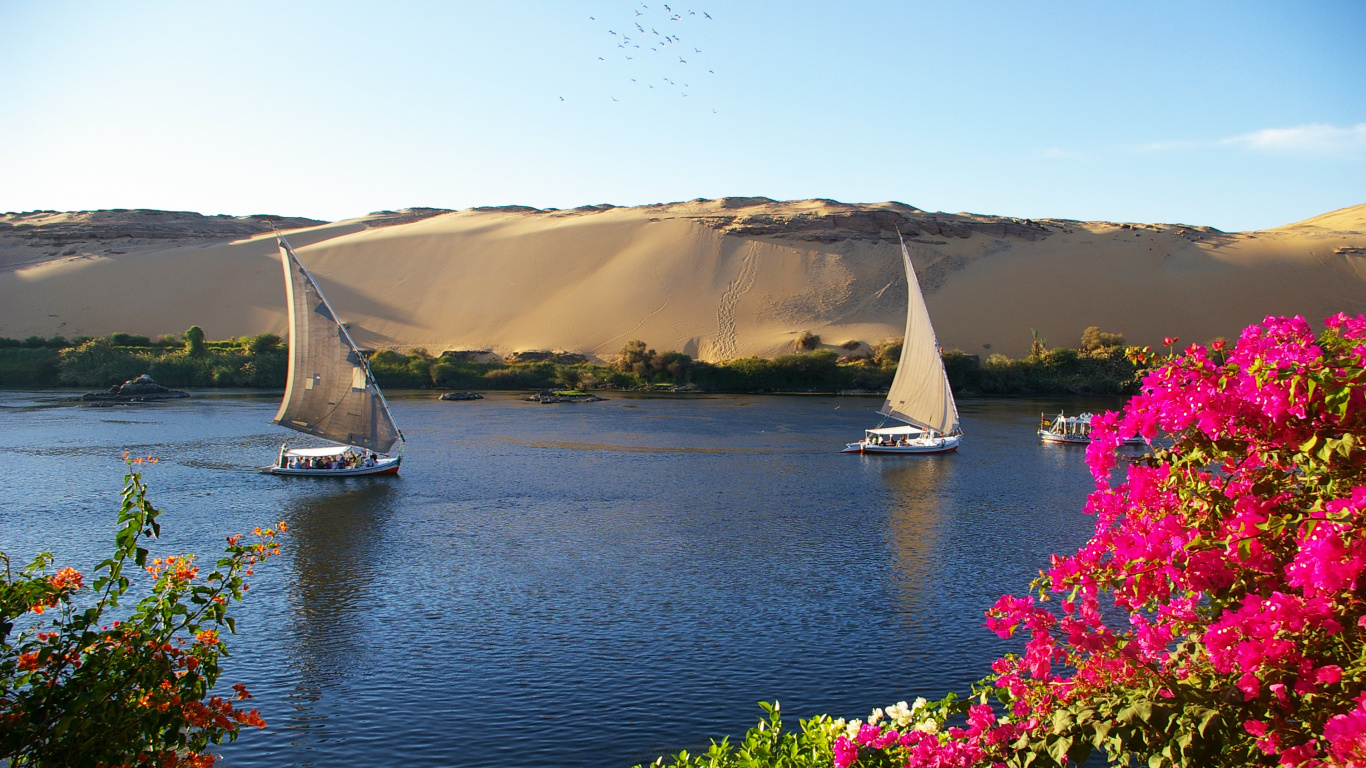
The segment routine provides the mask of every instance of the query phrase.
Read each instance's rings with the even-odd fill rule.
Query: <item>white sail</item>
[[[945,372],[940,351],[907,247],[902,239],[901,248],[908,284],[908,305],[905,335],[899,364],[887,398],[879,412],[884,415],[943,434],[957,433],[959,425],[956,406]]]
[[[289,365],[285,395],[273,422],[284,427],[340,443],[386,454],[402,437],[365,359],[334,312],[311,275],[281,235],[276,235],[284,270],[289,318]]]

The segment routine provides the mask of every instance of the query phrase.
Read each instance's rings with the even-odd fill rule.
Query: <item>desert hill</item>
[[[846,204],[828,200],[776,201],[765,198],[726,198],[626,208],[603,205],[556,211],[520,207],[386,211],[336,223],[262,216],[232,217],[156,211],[36,212],[0,215],[0,337],[103,335],[117,330],[154,336],[200,324],[211,338],[285,330],[284,289],[270,221],[285,232],[361,345],[375,347],[495,350],[562,349],[607,358],[631,338],[713,360],[790,351],[798,334],[810,330],[829,345],[899,336],[904,322],[906,286],[899,258],[898,230],[909,246],[942,346],[980,354],[1023,355],[1035,328],[1053,345],[1075,346],[1086,325],[1123,333],[1131,343],[1157,344],[1165,334],[1196,342],[1229,335],[1268,314],[1302,314],[1317,323],[1334,311],[1366,312],[1366,204],[1265,231],[1228,233],[1200,226],[1027,219],[927,212],[902,203]]]

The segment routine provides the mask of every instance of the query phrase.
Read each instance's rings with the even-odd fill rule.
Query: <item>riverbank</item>
[[[771,357],[746,357],[719,363],[702,362],[675,351],[656,352],[634,342],[611,364],[591,363],[579,355],[546,353],[490,360],[459,352],[434,356],[419,348],[405,355],[388,349],[371,353],[369,363],[378,382],[384,389],[495,390],[589,389],[593,390],[737,393],[841,393],[874,394],[886,392],[895,374],[899,345],[893,344],[865,356],[841,356],[827,349]],[[0,386],[40,388],[81,387],[99,389],[147,374],[168,387],[237,387],[283,389],[286,377],[287,349],[275,334],[189,344],[170,336],[157,341],[124,333],[98,339],[0,339]],[[1014,360],[998,354],[984,360],[953,349],[942,357],[951,386],[957,394],[1013,395],[1022,394],[1129,394],[1135,392],[1142,369],[1120,345],[1082,351],[1058,348]]]

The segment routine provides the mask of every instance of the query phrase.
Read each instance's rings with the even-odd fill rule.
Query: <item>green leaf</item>
[[[1070,737],[1065,736],[1049,742],[1047,749],[1049,755],[1056,763],[1061,764],[1071,748],[1074,740]]]
[[[1107,720],[1102,720],[1093,727],[1093,734],[1092,743],[1097,748],[1102,748],[1113,726],[1111,722]]]
[[[1207,728],[1220,716],[1217,710],[1209,709],[1200,709],[1196,715],[1197,719],[1197,731],[1202,737],[1206,735]]]
[[[1077,740],[1066,753],[1069,760],[1078,765],[1084,763],[1090,756],[1092,752],[1092,746],[1083,740]]]

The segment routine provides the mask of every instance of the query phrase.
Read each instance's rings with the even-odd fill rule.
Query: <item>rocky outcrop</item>
[[[120,385],[114,385],[105,393],[87,393],[79,399],[84,402],[103,403],[132,402],[146,402],[189,397],[189,393],[170,389],[158,383],[147,374],[143,374]]]
[[[445,401],[466,401],[483,399],[482,394],[471,392],[448,392],[441,395],[439,399]]]
[[[128,240],[221,239],[246,237],[271,231],[271,222],[281,229],[316,226],[325,222],[299,217],[281,217],[265,215],[235,216],[222,215],[210,216],[189,212],[136,209],[113,209],[107,210],[65,213],[53,211],[35,211],[0,215],[0,234],[28,241],[33,245],[59,247],[74,243]]]
[[[966,214],[929,213],[905,204],[852,205],[829,201],[813,201],[822,204],[818,209],[800,212],[782,211],[765,199],[744,198],[721,200],[720,211],[737,210],[736,214],[708,212],[687,217],[730,235],[748,237],[767,237],[825,243],[852,240],[897,242],[898,231],[909,243],[944,244],[931,238],[968,238],[977,233],[993,238],[1015,238],[1033,241],[1048,237],[1051,231],[1045,224],[1027,219]],[[739,209],[758,207],[760,211],[746,212]],[[772,213],[761,209],[773,206]]]

